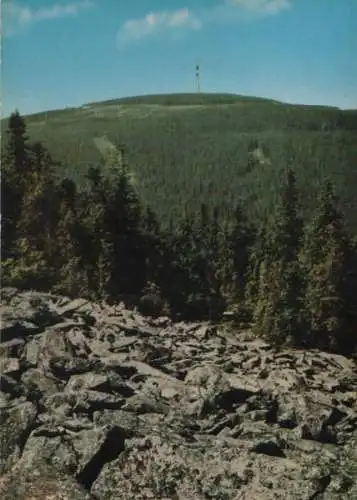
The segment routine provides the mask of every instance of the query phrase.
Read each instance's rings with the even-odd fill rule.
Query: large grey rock
[[[0,451],[0,474],[9,471],[21,456],[22,450],[26,443],[26,441],[34,425],[37,413],[36,408],[31,402],[23,402],[11,408],[2,409],[0,413],[0,440],[1,444]]]
[[[57,467],[50,465],[46,462],[38,464],[35,469],[28,470],[24,468],[21,459],[10,472],[0,478],[0,497],[4,500],[90,500],[91,498],[87,491],[72,477],[61,473]]]

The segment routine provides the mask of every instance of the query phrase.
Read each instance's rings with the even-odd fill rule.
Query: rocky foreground
[[[109,306],[33,292],[20,293],[13,289],[2,289],[0,352],[1,376],[0,410],[1,428],[0,497],[4,499],[48,500],[113,499],[240,500],[299,499],[357,499],[357,368],[355,362],[344,357],[317,351],[284,350],[277,352],[268,344],[254,338],[247,332],[229,334],[210,324],[172,323],[169,318],[148,319],[121,306]]]

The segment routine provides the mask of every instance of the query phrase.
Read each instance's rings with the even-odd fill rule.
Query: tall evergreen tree
[[[316,345],[322,348],[343,350],[350,349],[355,340],[351,337],[346,337],[347,333],[355,338],[356,334],[351,332],[351,325],[356,307],[357,290],[355,249],[346,229],[343,215],[338,206],[339,201],[335,193],[331,182],[327,181],[324,185],[319,197],[319,205],[316,213],[307,227],[304,246],[301,256],[306,282],[304,302],[306,321],[308,325],[308,341],[310,345]]]
[[[106,292],[111,275],[111,267],[114,257],[108,255],[108,248],[104,250],[106,238],[108,238],[107,229],[105,225],[108,183],[104,176],[102,166],[91,166],[86,174],[87,184],[86,189],[82,196],[82,216],[84,232],[83,237],[86,255],[88,287],[94,298],[101,298]],[[106,253],[105,259],[102,253]]]
[[[10,229],[11,253],[8,246],[5,264],[5,281],[9,279],[20,286],[49,289],[53,283],[54,276],[49,264],[49,255],[53,246],[55,219],[53,208],[53,200],[55,188],[54,165],[51,157],[45,148],[39,144],[29,145],[25,133],[25,125],[20,115],[16,112],[10,119],[10,126],[6,157],[5,175],[9,180],[10,191],[6,194],[4,202],[6,206],[17,201],[17,214],[6,213],[7,225]]]
[[[279,345],[287,340],[296,342],[300,342],[301,328],[301,296],[302,292],[301,275],[298,259],[298,254],[301,246],[302,236],[302,221],[299,214],[298,196],[294,172],[289,168],[280,204],[277,208],[275,215],[270,222],[265,240],[266,247],[263,260],[259,266],[259,277],[258,294],[253,316],[256,332],[269,337]]]
[[[111,296],[120,293],[127,293],[131,294],[140,293],[145,284],[146,276],[146,266],[145,243],[142,231],[142,211],[140,201],[131,180],[131,176],[126,164],[122,164],[119,158],[118,163],[114,171],[114,177],[108,190],[109,195],[107,201],[104,224],[109,236],[109,243],[112,249],[114,258],[111,278],[109,285]]]
[[[145,279],[147,286],[154,285],[159,286],[162,272],[165,265],[163,236],[161,230],[160,226],[154,213],[148,206],[142,218],[142,240],[145,247],[145,257],[146,279]]]
[[[232,257],[232,274],[234,295],[237,301],[243,302],[245,295],[247,280],[247,275],[249,263],[249,256],[251,252],[251,248],[254,242],[254,229],[248,222],[242,206],[237,205],[235,209],[233,226],[229,241]]]
[[[62,293],[71,296],[89,296],[89,291],[87,277],[87,263],[86,258],[88,249],[85,244],[83,223],[81,218],[80,199],[74,182],[68,179],[64,179],[57,188],[57,222],[55,232],[55,246],[54,251],[51,257],[51,263],[57,274],[56,284],[53,289],[58,293]]]
[[[25,122],[21,115],[17,111],[11,114],[2,146],[2,155],[1,201],[1,211],[2,217],[1,240],[2,260],[6,260],[9,257],[13,256],[14,246],[16,239],[16,229],[18,222],[19,214],[28,174],[30,170],[30,151]]]
[[[218,254],[215,260],[212,260],[212,266],[214,273],[214,283],[216,283],[216,290],[220,292],[225,298],[229,304],[235,304],[237,299],[235,291],[234,268],[234,264],[235,246],[233,242],[234,223],[227,218],[224,218],[221,223]]]
[[[245,302],[252,314],[257,300],[259,290],[260,272],[260,266],[268,254],[267,249],[266,240],[267,222],[265,221],[260,224],[256,233],[254,244],[251,249],[249,256],[249,260],[247,274],[247,281],[245,291]]]
[[[25,178],[24,190],[18,226],[18,233],[20,237],[26,239],[30,247],[44,252],[45,259],[48,259],[52,251],[54,233],[54,229],[57,222],[56,207],[54,200],[56,193],[56,183],[55,164],[49,152],[39,143],[30,146],[30,152],[29,157],[30,169]]]
[[[163,264],[158,269],[158,282],[162,295],[169,303],[171,314],[175,317],[183,311],[187,300],[188,286],[190,279],[191,270],[190,263],[190,257],[192,249],[191,242],[191,230],[193,226],[192,220],[188,216],[183,219],[178,227],[176,227],[174,233],[168,232],[163,235]]]
[[[130,173],[126,164],[123,160],[122,151],[117,152],[113,150],[99,167],[89,169],[88,173],[89,187],[87,191],[85,204],[86,208],[84,218],[87,230],[90,235],[89,276],[90,289],[97,290],[100,297],[109,297],[113,299],[120,294],[138,294],[145,284],[146,274],[146,251],[142,225],[142,218],[140,202],[132,183]],[[104,177],[104,170],[110,167],[110,175]]]
[[[226,249],[223,227],[220,216],[219,210],[217,206],[213,206],[211,214],[206,218],[207,224],[203,226],[204,238],[203,238],[205,249],[204,257],[206,264],[206,276],[211,290],[215,293],[220,293],[222,283],[222,279],[223,261],[222,263],[224,249]]]

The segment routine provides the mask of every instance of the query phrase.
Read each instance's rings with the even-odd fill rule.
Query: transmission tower
[[[200,77],[200,67],[198,63],[196,66],[195,74],[196,88],[197,93],[199,93],[201,92]]]

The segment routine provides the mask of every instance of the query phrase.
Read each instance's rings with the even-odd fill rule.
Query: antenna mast
[[[200,65],[198,64],[196,64],[196,70],[195,74],[196,84],[196,89],[197,93],[199,93],[201,92],[200,77]]]

